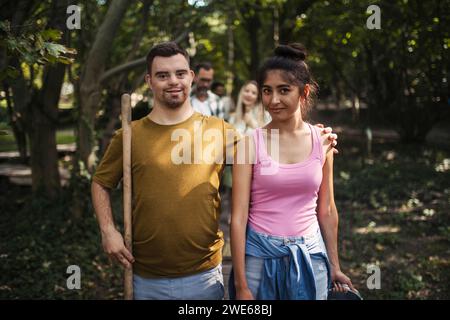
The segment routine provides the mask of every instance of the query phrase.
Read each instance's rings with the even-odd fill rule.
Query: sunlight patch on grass
[[[396,226],[387,225],[383,226],[372,226],[368,225],[370,226],[353,229],[355,230],[353,231],[358,234],[371,234],[369,233],[378,234],[391,234],[400,232],[400,228]]]
[[[435,167],[436,172],[445,172],[450,171],[450,159],[447,158],[445,159]]]

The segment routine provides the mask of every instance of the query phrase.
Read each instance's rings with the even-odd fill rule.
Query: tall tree
[[[65,24],[65,15],[67,4],[63,1],[44,4],[37,2],[19,1],[18,6],[20,12],[14,10],[2,13],[11,16],[12,26],[3,28],[6,34],[6,44],[10,54],[7,63],[15,72],[14,76],[6,78],[5,83],[11,88],[14,111],[13,115],[17,114],[21,124],[30,142],[30,160],[32,176],[32,188],[34,193],[38,192],[46,197],[53,199],[57,197],[60,187],[60,182],[56,144],[56,130],[59,98],[66,67],[62,62],[67,63],[71,61],[61,54],[69,51],[64,45],[64,37],[61,43],[51,42],[59,39],[61,34],[60,30],[64,30]],[[42,74],[41,87],[34,84],[35,73]],[[30,30],[30,26],[36,25],[36,20],[41,21],[41,25],[37,24],[37,28],[48,28],[41,30]],[[23,66],[28,67],[30,75],[26,79],[23,70]],[[33,16],[42,9],[45,15]]]
[[[87,167],[88,171],[92,171],[93,167],[95,163],[89,159],[93,159],[95,142],[94,128],[97,112],[101,104],[101,90],[100,79],[105,67],[107,59],[111,49],[112,43],[121,24],[121,21],[124,16],[130,1],[124,0],[113,0],[109,6],[108,10],[95,36],[93,43],[83,67],[80,79],[79,92],[79,112],[78,135],[78,151],[81,159]]]

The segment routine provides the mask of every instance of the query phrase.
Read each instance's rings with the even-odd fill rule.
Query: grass
[[[363,143],[340,136],[339,154],[335,159],[335,196],[340,216],[339,245],[340,258],[343,271],[349,275],[365,299],[449,299],[450,268],[450,172],[448,162],[450,152],[444,149],[381,143],[375,144],[372,158],[363,157]],[[101,241],[96,221],[91,210],[82,220],[74,221],[70,213],[71,203],[70,193],[66,190],[58,201],[50,203],[31,196],[28,188],[13,186],[0,179],[0,186],[4,191],[0,197],[0,299],[120,299],[122,290],[122,270],[117,266],[110,263],[101,250]],[[82,273],[80,290],[67,290],[66,281],[69,276],[66,272],[68,265],[79,265]],[[371,264],[379,266],[381,276],[380,289],[368,289],[367,282],[369,277],[368,268]],[[113,195],[115,214],[121,214],[121,193],[118,189]]]
[[[17,151],[17,147],[15,139],[11,132],[6,130],[2,130],[2,132],[7,134],[0,134],[0,152],[6,152]],[[72,130],[62,129],[57,130],[56,137],[57,144],[67,144],[74,143],[76,138]]]

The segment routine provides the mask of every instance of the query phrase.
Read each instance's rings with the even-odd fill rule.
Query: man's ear
[[[152,90],[151,79],[150,73],[149,75],[148,72],[145,76],[145,81],[147,84],[150,90]]]
[[[195,78],[196,76],[194,71],[193,70],[189,70],[189,72],[191,76],[192,80],[191,83],[191,87],[195,82]]]

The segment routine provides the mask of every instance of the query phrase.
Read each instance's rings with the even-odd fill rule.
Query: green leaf
[[[35,46],[39,48],[44,46],[45,44],[43,37],[39,34],[36,34],[36,42]]]
[[[2,80],[6,78],[13,79],[17,78],[18,77],[20,73],[19,70],[12,66],[8,66],[7,68],[0,73],[0,80]]]
[[[53,64],[58,62],[58,58],[52,55],[48,55],[50,56],[47,56],[47,60],[51,63]]]
[[[13,79],[18,77],[19,75],[19,70],[18,70],[15,68],[11,66],[8,66],[6,70],[6,73],[8,77],[13,78]]]
[[[61,39],[62,33],[61,31],[54,29],[47,29],[43,31],[40,34],[45,41],[51,40],[55,41]]]
[[[10,32],[10,22],[7,20],[3,21],[0,21],[0,29],[8,33]]]
[[[65,64],[71,64],[75,61],[74,60],[73,58],[61,57],[59,59],[58,57],[58,62]]]
[[[50,55],[54,57],[59,57],[61,53],[62,54],[67,53],[67,51],[66,47],[60,44],[47,42],[44,42],[43,46]]]

